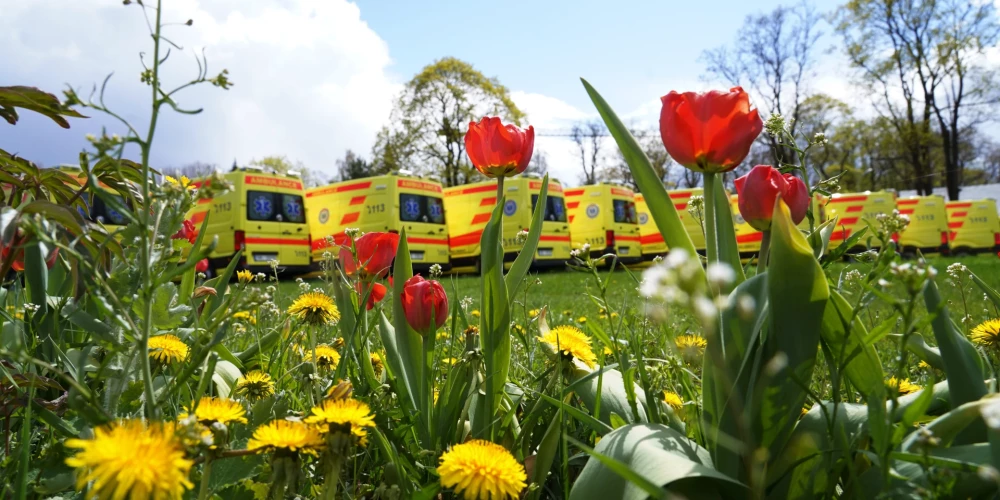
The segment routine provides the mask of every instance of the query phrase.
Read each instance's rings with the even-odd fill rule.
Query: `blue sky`
[[[165,73],[168,81],[181,82],[196,70],[192,52],[204,47],[213,72],[227,67],[235,84],[227,93],[208,87],[181,95],[181,104],[206,110],[195,117],[166,114],[158,129],[153,166],[179,165],[197,161],[226,165],[279,153],[319,171],[334,172],[334,163],[348,148],[368,156],[377,129],[387,121],[393,98],[412,75],[437,58],[451,55],[469,61],[486,75],[499,77],[539,131],[565,130],[575,121],[596,116],[577,78],[585,76],[626,119],[653,124],[659,111],[658,97],[670,91],[724,86],[702,81],[701,51],[730,42],[747,14],[773,9],[777,1],[746,3],[733,1],[551,2],[441,2],[314,0],[168,0],[165,18],[176,22],[193,19],[193,27],[173,26],[167,34],[186,49],[173,55]],[[117,0],[33,0],[0,4],[0,66],[5,69],[1,84],[27,84],[58,93],[69,83],[84,90],[112,71],[110,104],[131,121],[143,122],[149,90],[139,82],[138,51],[148,50],[140,9]],[[16,127],[0,124],[0,147],[48,165],[74,161],[87,133],[122,132],[121,126],[87,111],[94,118],[74,121],[72,130],[60,130],[44,118],[27,113]],[[562,138],[546,138],[537,142],[556,174],[571,184],[577,180],[571,142]],[[842,72],[821,71],[816,82],[816,89],[847,97],[851,90]],[[815,4],[821,12],[835,8],[837,2],[822,0]],[[828,36],[824,47],[837,41]]]

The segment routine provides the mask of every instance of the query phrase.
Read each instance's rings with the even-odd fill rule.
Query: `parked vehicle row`
[[[491,181],[445,188],[439,182],[402,172],[306,189],[298,175],[280,175],[244,167],[222,175],[233,188],[211,199],[202,199],[187,216],[199,228],[207,217],[205,243],[217,237],[216,247],[209,256],[210,269],[216,271],[226,266],[236,252],[243,249],[240,266],[253,271],[268,271],[274,260],[289,274],[317,270],[325,255],[347,242],[346,230],[406,232],[411,261],[419,272],[435,264],[454,272],[475,272],[480,267],[480,238],[496,204],[497,184]],[[670,251],[649,212],[644,196],[618,184],[605,183],[565,189],[558,180],[550,180],[542,230],[533,264],[538,268],[563,266],[574,249],[588,248],[592,256],[614,254],[625,265],[643,264]],[[903,253],[968,254],[1000,250],[1000,221],[994,199],[947,202],[940,195],[899,198],[891,191],[857,193],[841,193],[813,199],[814,224],[837,218],[830,244],[838,245],[876,221],[877,216],[897,209],[911,220],[906,229],[894,237]],[[543,179],[522,175],[505,182],[503,241],[507,266],[524,245],[517,234],[528,229],[540,194]],[[697,251],[706,248],[701,213],[688,209],[693,199],[702,196],[701,187],[667,191]],[[730,197],[739,252],[748,259],[759,252],[763,235],[740,218],[736,194]],[[98,197],[90,198],[85,217],[112,229],[126,219]],[[859,248],[878,245],[871,232],[855,242]],[[808,218],[799,227],[809,230]]]

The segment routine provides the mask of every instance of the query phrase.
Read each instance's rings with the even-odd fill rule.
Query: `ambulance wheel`
[[[475,271],[474,271],[476,275],[481,275],[482,273],[482,264],[481,257],[476,257],[474,265]]]

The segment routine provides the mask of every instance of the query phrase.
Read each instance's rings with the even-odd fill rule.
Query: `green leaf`
[[[827,305],[824,310],[821,332],[822,341],[828,348],[838,365],[837,370],[846,374],[851,383],[865,397],[874,390],[880,390],[884,383],[884,375],[877,351],[871,344],[865,342],[867,332],[860,319],[854,316],[852,307],[838,292],[832,291]]]
[[[920,359],[935,369],[944,370],[944,362],[939,349],[928,345],[922,336],[918,334],[914,334],[907,338],[906,348],[913,353]]]
[[[635,421],[628,399],[624,378],[621,372],[615,369],[604,368],[600,392],[600,421],[614,428],[614,415],[628,423],[637,423],[646,422],[646,407],[647,403],[644,392],[638,385],[633,384],[636,396],[636,405],[638,406],[639,420]],[[598,372],[594,371],[573,381],[572,388],[587,407],[593,410],[596,406],[598,395]]]
[[[24,268],[25,286],[30,302],[40,307],[36,314],[39,318],[47,309],[47,297],[48,269],[45,260],[49,247],[44,242],[34,241],[24,247]]]
[[[976,285],[980,287],[988,298],[996,308],[1000,308],[1000,294],[974,273],[970,269],[969,271],[970,277]]]
[[[777,199],[772,220],[772,236],[768,272],[768,292],[770,308],[770,325],[762,347],[760,370],[750,391],[754,396],[751,407],[752,434],[760,439],[753,446],[768,449],[772,457],[780,453],[799,417],[807,396],[806,389],[810,384],[820,342],[824,311],[830,295],[825,276],[805,237],[792,222],[787,204]]]
[[[636,184],[643,195],[652,216],[668,247],[672,249],[683,249],[691,256],[698,255],[690,237],[663,185],[662,181],[653,170],[649,160],[641,147],[605,100],[586,80],[581,79],[582,83],[629,166]],[[703,270],[698,277],[705,279]]]
[[[670,498],[676,495],[683,495],[689,498],[748,498],[750,493],[745,486],[713,468],[708,452],[687,437],[668,427],[654,424],[636,424],[619,428],[603,437],[593,450],[574,440],[575,444],[592,456],[585,466],[574,484],[570,496],[570,500],[640,500],[651,496],[655,498]]]
[[[527,273],[534,259],[543,225],[549,181],[549,177],[547,173],[543,178],[539,196],[535,204],[527,239],[514,261],[505,277],[505,285],[510,296],[515,294]]]
[[[405,228],[400,233],[399,241],[393,266],[393,320],[391,332],[394,337],[392,341],[395,353],[399,358],[397,377],[405,378],[406,389],[413,405],[411,411],[418,412],[416,416],[421,424],[418,428],[425,441],[429,440],[430,407],[426,406],[431,385],[431,375],[423,373],[422,346],[423,338],[408,325],[401,298],[406,281],[412,277],[412,269]],[[430,447],[433,443],[425,442],[425,447]],[[391,359],[391,354],[387,353]]]
[[[933,280],[929,279],[925,285],[923,294],[928,313],[932,315],[932,327],[937,345],[940,350],[949,387],[953,407],[978,400],[988,393],[983,375],[982,361],[973,345],[956,329],[949,316],[947,308],[941,298]],[[986,429],[982,420],[971,423],[957,440],[958,445],[981,441],[986,438]]]
[[[220,360],[216,362],[214,372],[211,379],[215,383],[217,392],[221,398],[228,398],[237,381],[242,375],[241,371],[235,364],[225,360]]]
[[[534,476],[531,482],[538,487],[530,493],[529,498],[533,500],[540,499],[544,490],[542,487],[545,483],[548,474],[551,469],[559,450],[560,440],[562,433],[562,428],[561,421],[564,416],[557,414],[557,418],[554,418],[550,423],[538,446],[538,451],[535,457],[534,470]]]
[[[720,178],[720,182],[714,182],[714,194],[712,198],[715,208],[713,212],[715,221],[716,235],[719,260],[729,265],[736,274],[735,284],[739,284],[746,279],[743,270],[736,238],[729,196],[725,191]],[[705,220],[706,224],[713,222]],[[706,196],[706,202],[710,199]]]
[[[913,426],[916,422],[924,416],[930,407],[934,397],[936,378],[932,373],[932,378],[933,382],[922,389],[914,402],[905,409],[902,413],[902,422],[904,426],[908,428]]]
[[[151,316],[150,320],[155,327],[162,329],[171,329],[180,326],[192,308],[186,304],[178,303],[177,291],[175,283],[169,282],[159,286],[153,291]],[[145,307],[142,300],[135,300],[132,307],[134,313],[142,318],[145,314]]]
[[[210,302],[203,309],[201,316],[203,323],[224,303],[226,294],[228,290],[230,281],[235,271],[238,266],[244,250],[240,248],[234,255],[224,271],[218,276],[206,282],[205,286],[211,286],[216,289],[216,295],[212,297]]]
[[[981,413],[983,407],[994,402],[988,398],[962,404],[932,421],[923,427],[926,431],[932,432],[934,436],[940,440],[940,446],[948,446],[952,443],[962,444],[959,440],[966,434],[968,428],[977,424],[983,425]],[[921,433],[913,432],[905,439],[900,447],[901,451],[919,451],[919,445],[921,438]],[[986,439],[984,430],[982,442]],[[950,389],[954,393],[955,388],[953,385]]]
[[[87,118],[61,102],[58,97],[34,87],[20,86],[10,86],[8,87],[0,87],[0,117],[12,125],[16,124],[19,118],[16,108],[21,108],[39,113],[50,118],[63,128],[70,128],[69,122],[64,117]]]
[[[602,436],[614,430],[609,424],[600,421],[579,409],[564,403],[543,393],[538,393],[539,397],[556,408],[561,409],[573,417],[580,423],[585,425],[598,434]]]
[[[839,479],[840,471],[832,467],[834,463],[851,455],[852,450],[844,449],[841,445],[854,442],[864,431],[868,417],[868,409],[866,405],[824,402],[813,406],[799,421],[787,444],[778,457],[769,464],[767,482],[772,490],[768,498],[822,498]]]
[[[720,443],[720,436],[738,436],[745,419],[743,412],[746,404],[745,397],[748,393],[751,376],[751,367],[757,348],[757,338],[768,316],[769,306],[767,288],[768,273],[762,273],[743,282],[730,293],[729,300],[722,314],[721,328],[717,330],[719,339],[709,339],[703,363],[703,391],[702,398],[704,429],[707,445],[717,469],[733,477],[737,477],[744,465],[739,451]],[[753,300],[754,312],[749,316],[740,313],[740,300]]]
[[[486,425],[484,439],[492,440],[497,433],[495,418],[503,395],[509,369],[511,353],[510,322],[510,314],[507,290],[503,276],[502,221],[504,200],[499,199],[494,209],[490,221],[485,225],[480,244],[481,250],[482,282],[480,335],[485,365],[485,397],[483,403],[484,410],[482,423]]]
[[[229,348],[220,343],[212,346],[211,350],[219,355],[220,358],[233,365],[239,370],[243,370],[243,362],[231,352]]]
[[[64,305],[61,311],[61,316],[74,325],[94,335],[102,341],[109,342],[118,345],[118,340],[109,326],[82,309],[75,301],[71,300]]]

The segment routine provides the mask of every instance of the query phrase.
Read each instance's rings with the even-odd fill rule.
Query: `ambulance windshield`
[[[254,221],[280,221],[294,223],[305,223],[305,218],[302,197],[298,195],[259,191],[247,191],[247,219]]]
[[[625,200],[613,199],[614,219],[616,223],[626,223],[637,224],[638,221],[635,203],[631,201]]]
[[[443,201],[440,197],[435,197],[416,194],[400,193],[399,200],[400,219],[404,222],[417,222],[437,224],[445,224],[445,219]]]
[[[549,195],[547,198],[546,209],[544,215],[544,220],[554,222],[566,222],[566,211],[563,197]],[[534,210],[538,200],[539,195],[532,195],[532,210]]]

